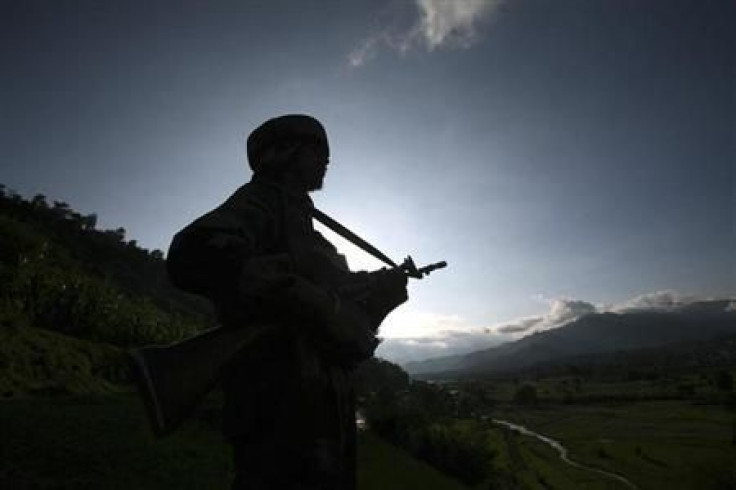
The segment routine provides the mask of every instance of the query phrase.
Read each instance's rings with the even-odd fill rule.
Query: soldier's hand
[[[397,305],[405,302],[408,298],[407,285],[408,279],[405,273],[399,269],[382,269],[376,273],[376,283],[375,287],[377,294],[393,300]]]

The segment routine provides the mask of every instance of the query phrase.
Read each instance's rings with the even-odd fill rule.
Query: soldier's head
[[[247,154],[249,164],[255,175],[266,175],[274,179],[288,184],[306,192],[321,189],[329,160],[329,147],[325,130],[319,121],[308,115],[286,115],[268,120],[253,131],[247,138]]]

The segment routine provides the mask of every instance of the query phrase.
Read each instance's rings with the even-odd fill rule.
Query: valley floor
[[[587,466],[623,475],[640,489],[705,489],[736,489],[736,415],[717,405],[698,405],[683,401],[663,401],[596,405],[560,405],[535,409],[499,409],[493,417],[519,424],[558,441],[568,449],[570,458]],[[590,471],[573,467],[563,462],[556,451],[541,441],[500,428],[490,430],[498,454],[497,461],[499,467],[519,481],[519,488],[540,489],[619,489],[630,488],[625,484]]]
[[[0,489],[128,489],[152,490],[181,489],[204,490],[228,488],[231,475],[229,449],[219,437],[217,409],[207,406],[171,437],[156,442],[148,433],[140,401],[133,393],[14,399],[0,402]],[[535,408],[501,405],[493,413],[493,418],[516,423],[560,442],[568,451],[571,459],[587,466],[623,475],[641,490],[705,490],[736,489],[736,414],[718,405],[706,405],[680,400],[602,404],[552,404]],[[604,475],[572,466],[562,461],[557,451],[541,441],[489,423],[484,426],[495,454],[492,477],[472,490],[626,489],[631,487]],[[359,490],[460,490],[468,488],[366,431],[361,436],[359,447]]]

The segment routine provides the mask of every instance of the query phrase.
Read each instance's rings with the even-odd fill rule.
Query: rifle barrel
[[[444,268],[448,265],[446,261],[443,261],[428,265],[417,270],[420,274],[420,277],[426,275],[427,275],[433,271],[439,269]]]

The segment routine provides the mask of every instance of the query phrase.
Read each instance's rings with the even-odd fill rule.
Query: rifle
[[[280,327],[272,324],[256,324],[241,328],[217,327],[180,341],[165,346],[148,346],[129,350],[129,358],[134,380],[144,404],[152,433],[159,438],[172,433],[189,416],[199,403],[217,384],[231,361],[242,351],[265,335]],[[350,329],[357,325],[375,324],[369,329],[361,329],[370,336],[368,358],[377,344],[373,335],[380,322],[396,305],[384,305],[381,309],[384,313],[378,318],[370,319],[353,299],[357,296],[354,291],[345,291],[341,293],[352,298],[341,298],[342,305],[333,316],[333,330]],[[440,262],[420,268],[416,267],[409,256],[402,264],[396,267],[411,278],[420,279],[437,269],[446,267],[446,262]]]

